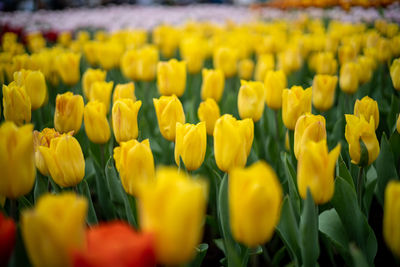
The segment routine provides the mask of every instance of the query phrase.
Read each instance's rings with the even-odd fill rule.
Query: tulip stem
[[[10,216],[15,220],[13,221],[17,221],[17,201],[14,199],[9,199],[10,201]]]
[[[358,200],[360,208],[361,210],[362,208],[362,192],[364,180],[363,177],[364,167],[362,166],[360,166],[358,175],[357,184],[357,188]]]
[[[280,135],[280,130],[278,116],[278,110],[274,110],[275,117],[276,133],[277,142],[279,143]]]
[[[104,145],[102,144],[100,144],[100,151],[101,163],[103,170],[105,166],[104,161]]]

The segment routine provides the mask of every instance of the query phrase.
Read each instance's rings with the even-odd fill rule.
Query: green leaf
[[[361,138],[359,140],[361,153],[360,158],[358,165],[361,166],[368,166],[369,159],[369,155],[368,150],[365,144]]]
[[[391,146],[395,162],[399,162],[400,158],[400,135],[397,131],[397,128],[392,134],[389,139],[390,145]]]
[[[124,194],[124,203],[126,216],[129,224],[137,229],[138,229],[138,223],[136,219],[136,203],[135,199],[131,196],[127,194]]]
[[[375,169],[373,165],[371,165],[368,170],[366,176],[366,181],[365,190],[363,196],[363,205],[365,208],[365,212],[368,218],[369,211],[375,191],[377,180],[377,174]]]
[[[353,266],[356,267],[369,267],[370,265],[365,258],[365,257],[359,248],[358,248],[353,244],[351,244],[350,247],[350,251],[353,261]]]
[[[320,251],[319,249],[318,232],[318,216],[316,208],[310,191],[308,187],[307,192],[307,197],[304,201],[304,206],[300,222],[300,231],[301,253],[303,262],[303,266],[308,267],[316,266]]]
[[[36,204],[37,202],[41,195],[42,195],[48,192],[48,178],[42,175],[38,172],[36,178],[34,190],[34,199]]]
[[[107,184],[109,188],[111,201],[113,202],[114,206],[117,205],[123,205],[124,203],[124,197],[125,193],[115,168],[114,166],[113,159],[114,158],[110,157],[107,162],[105,169],[105,173]]]
[[[337,171],[338,176],[342,177],[346,182],[348,182],[351,187],[355,190],[355,187],[354,182],[349,170],[348,170],[346,165],[343,159],[341,154],[340,154],[338,159],[338,163],[336,167],[337,168],[336,173]]]
[[[20,213],[23,209],[31,208],[34,205],[24,196],[23,196],[19,198],[18,199],[18,207]]]
[[[282,162],[284,163],[284,168],[288,183],[290,201],[291,201],[294,208],[296,220],[297,221],[299,220],[300,208],[300,198],[296,184],[297,184],[297,176],[295,171],[289,160],[288,155],[286,152],[282,152],[281,155]]]
[[[93,204],[89,188],[87,183],[85,179],[78,185],[78,189],[79,193],[87,199],[89,206],[88,211],[87,222],[89,225],[93,225],[98,223],[97,217]]]
[[[395,94],[392,94],[390,110],[389,111],[386,122],[387,122],[388,128],[391,132],[396,128],[396,124],[397,114],[399,110],[400,106],[400,102],[398,96],[397,98]]]
[[[196,256],[194,260],[193,259],[191,263],[184,265],[187,267],[200,267],[202,264],[203,260],[206,255],[207,251],[209,247],[208,244],[204,243],[201,243],[203,244],[199,244],[195,249],[196,249]]]

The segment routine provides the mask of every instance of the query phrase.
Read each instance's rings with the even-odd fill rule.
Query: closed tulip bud
[[[351,45],[343,45],[339,47],[338,52],[339,61],[341,65],[345,64],[345,63],[353,61],[356,57],[357,55],[355,50],[353,46]]]
[[[222,70],[218,69],[213,70],[211,69],[203,69],[202,72],[202,77],[201,96],[202,100],[206,100],[208,98],[212,98],[217,102],[219,102],[222,96],[224,90],[225,82],[224,74],[223,74]]]
[[[15,199],[30,192],[34,184],[36,173],[35,168],[33,144],[33,139],[32,135],[33,125],[29,124],[22,126],[18,128],[13,122],[3,122],[0,126],[0,156],[1,154],[0,163],[1,174],[0,181],[0,195],[8,198]]]
[[[215,48],[213,55],[213,60],[214,68],[217,69],[221,69],[224,75],[228,78],[233,76],[236,75],[237,71],[238,51],[235,49],[228,47],[221,47],[216,49]]]
[[[200,103],[198,110],[198,117],[200,121],[204,121],[206,124],[206,130],[208,135],[212,136],[213,134],[215,124],[217,120],[220,116],[220,110],[218,105],[213,98],[208,98],[207,100]]]
[[[97,48],[97,52],[98,54],[97,59],[103,69],[108,70],[118,66],[120,62],[120,60],[124,51],[123,47],[120,43],[116,42],[102,42],[98,44]]]
[[[103,144],[107,143],[110,138],[111,132],[110,134],[110,129],[108,121],[106,115],[106,109],[103,103],[96,100],[95,101],[91,101],[85,106],[84,111],[84,117],[85,131],[87,136],[91,142],[98,144]]]
[[[374,66],[374,59],[370,58],[372,57],[364,56],[359,56],[357,59],[359,83],[363,84],[370,81],[373,74]]]
[[[105,105],[106,109],[107,114],[108,113],[110,108],[111,95],[113,87],[113,81],[109,82],[101,81],[103,82],[94,82],[91,87],[89,98],[90,102],[96,100],[101,102]]]
[[[154,180],[155,175],[153,154],[152,153],[148,139],[143,140],[141,143],[133,139],[127,142],[122,142],[119,147],[114,148],[114,159],[116,163],[116,167],[119,172],[122,184],[125,191],[132,196],[138,196],[143,186],[144,185]]]
[[[352,62],[348,62],[341,66],[339,80],[341,90],[346,93],[349,94],[354,94],[357,90],[359,86],[358,69],[358,67],[356,63]]]
[[[391,44],[389,40],[385,38],[380,38],[377,44],[377,48],[378,52],[377,55],[377,59],[382,62],[384,62],[390,60],[392,56],[392,53]]]
[[[315,75],[313,80],[312,89],[312,101],[315,108],[321,111],[327,111],[333,106],[335,98],[335,93],[338,79],[337,76],[325,75]]]
[[[270,240],[276,226],[279,221],[282,199],[282,188],[275,172],[267,163],[260,161],[247,168],[234,168],[229,175],[228,193],[229,199],[229,205],[230,225],[233,237],[238,241],[249,247],[255,247],[263,244]]]
[[[16,225],[12,219],[8,218],[6,218],[1,212],[0,215],[0,264],[3,266],[7,266],[9,260],[13,251],[15,245],[16,237]]]
[[[35,155],[35,163],[37,168],[40,172],[42,174],[45,176],[49,175],[49,172],[43,156],[41,153],[39,148],[40,146],[49,147],[52,139],[60,136],[60,133],[51,128],[45,128],[40,132],[35,130],[33,133],[33,139]]]
[[[183,108],[181,103],[179,99],[174,95],[170,96],[162,96],[158,99],[153,98],[153,101],[157,117],[159,128],[161,133],[164,138],[170,141],[175,141],[176,125],[177,121],[183,124],[185,123],[185,116]]]
[[[142,103],[140,100],[135,102],[132,99],[124,98],[116,101],[114,104],[112,111],[112,118],[114,135],[118,143],[128,141],[132,139],[136,139],[138,136],[138,126],[137,119],[138,113]]]
[[[379,114],[378,103],[373,99],[367,96],[366,96],[361,99],[361,101],[357,99],[355,104],[354,107],[354,115],[358,117],[361,117],[361,115],[365,118],[367,122],[369,122],[373,116],[373,118],[375,123],[375,131],[378,127],[379,123]]]
[[[177,61],[176,59],[172,59],[166,62],[158,62],[157,69],[157,84],[160,95],[170,95],[174,94],[178,96],[178,97],[182,96],[185,90],[186,84],[186,61]]]
[[[225,114],[219,118],[216,122],[213,135],[214,137],[214,153],[216,162],[219,169],[225,172],[229,171],[234,167],[244,167],[245,165],[252,146],[254,135],[254,124],[251,119],[237,120],[230,114]]]
[[[199,168],[204,160],[207,145],[207,141],[206,128],[205,122],[201,122],[196,125],[187,123],[188,124],[182,124],[177,121],[176,128],[175,151],[174,153],[176,165],[180,166],[180,160],[181,158],[187,170],[191,171]]]
[[[84,102],[82,96],[78,95],[75,95],[71,92],[67,92],[63,94],[58,94],[56,98],[56,108],[54,116],[54,125],[56,130],[61,133],[67,133],[73,131],[75,135],[80,130],[82,122],[84,106]]]
[[[66,52],[59,54],[55,61],[55,67],[64,84],[69,85],[74,85],[79,81],[80,77],[80,67],[79,69],[81,55],[77,53],[69,52]]]
[[[242,119],[247,118],[251,118],[254,122],[259,121],[263,113],[265,104],[264,101],[265,97],[264,95],[265,91],[263,82],[246,81],[242,80],[241,82],[241,86],[239,90],[238,99],[238,108],[239,114]]]
[[[238,70],[239,68],[239,78],[242,79],[247,80],[251,80],[253,76],[254,66],[254,62],[250,59],[243,59],[239,61]]]
[[[159,60],[159,54],[157,48],[154,46],[150,45],[143,48],[142,48],[137,51],[136,68],[136,78],[141,81],[151,81],[155,79],[156,75],[157,64]]]
[[[295,48],[290,48],[283,51],[278,54],[278,64],[277,69],[280,70],[284,71],[287,75],[292,72],[295,71],[299,70],[302,65],[303,61],[302,55],[301,54],[298,48],[294,47]]]
[[[315,70],[317,74],[321,74],[332,75],[336,74],[337,70],[337,62],[335,58],[334,57],[333,53],[329,52],[322,52],[318,53],[315,59]]]
[[[136,63],[138,56],[138,51],[134,49],[130,49],[132,50],[127,50],[122,56],[120,64],[120,68],[124,76],[132,80],[136,80],[137,78]]]
[[[47,94],[47,90],[45,78],[41,71],[36,71],[26,70],[22,69],[22,70],[14,73],[14,79],[19,86],[24,86],[25,89],[30,99],[31,104],[31,108],[34,110],[40,108],[45,102]]]
[[[317,142],[308,141],[303,148],[298,163],[297,178],[297,182],[300,196],[306,200],[307,192],[308,187],[315,203],[318,204],[323,204],[328,202],[332,199],[334,192],[334,178],[336,162],[340,153],[340,144],[337,145],[332,151],[328,153],[328,149],[325,138]]]
[[[185,263],[191,260],[194,256],[195,252],[195,248],[201,241],[205,216],[208,191],[208,187],[206,182],[199,179],[195,180],[174,168],[164,168],[157,170],[155,183],[144,187],[143,193],[138,197],[140,225],[144,232],[152,233],[155,239],[155,246],[157,262],[166,265],[176,265]]]
[[[400,90],[400,58],[394,60],[390,68],[390,75],[392,80],[393,86],[396,90]]]
[[[400,258],[400,231],[399,227],[400,219],[400,182],[396,181],[390,181],[387,185],[385,191],[384,207],[383,226],[383,235],[387,245],[392,252],[396,257]]]
[[[284,89],[282,95],[282,114],[284,125],[290,130],[294,130],[297,121],[300,116],[306,113],[311,113],[311,107],[312,89],[311,87],[304,89],[300,86],[294,86],[290,89]]]
[[[135,91],[135,87],[133,82],[128,82],[130,83],[121,84],[117,84],[115,87],[113,94],[113,105],[114,105],[116,101],[120,99],[127,98],[131,99],[134,101],[136,101]]]
[[[348,143],[349,147],[349,152],[351,159],[351,163],[363,166],[369,165],[375,161],[379,154],[380,150],[379,143],[376,136],[375,131],[375,124],[374,119],[375,118],[371,117],[369,122],[367,122],[362,114],[361,114],[360,118],[354,115],[345,114],[346,120],[345,137]]]
[[[274,69],[275,65],[274,56],[271,54],[263,54],[258,57],[255,69],[255,73],[254,76],[256,81],[264,81],[267,72]]]
[[[69,43],[71,42],[72,38],[71,32],[67,31],[63,31],[65,32],[62,32],[58,35],[57,42],[61,45],[65,47],[68,47]]]
[[[34,208],[26,210],[22,213],[21,224],[21,231],[24,242],[30,261],[34,267],[50,267],[54,266],[67,267],[72,265],[70,254],[73,250],[82,250],[85,246],[85,221],[88,205],[86,199],[71,192],[65,192],[58,195],[46,194],[39,199]]]
[[[287,85],[287,81],[285,73],[282,71],[275,71],[271,70],[266,73],[264,82],[265,92],[265,102],[269,108],[276,110],[279,110],[282,106],[282,93],[284,89],[285,89]]]
[[[182,57],[187,63],[187,68],[189,73],[192,74],[198,73],[202,69],[206,55],[207,44],[206,40],[199,38],[193,37],[195,38],[187,38],[181,41],[180,46],[180,53]]]
[[[106,71],[104,71],[100,69],[92,69],[90,68],[86,70],[82,77],[82,86],[84,94],[87,99],[89,99],[90,94],[93,83],[98,82],[104,82],[106,78]]]
[[[7,86],[3,83],[3,112],[5,120],[12,121],[18,125],[21,125],[27,122],[31,122],[31,103],[30,98],[27,93],[24,86],[18,86],[16,82],[12,82]]]
[[[62,187],[71,187],[80,183],[84,176],[85,172],[85,162],[81,147],[78,141],[70,134],[64,134],[59,137],[53,138],[50,142],[50,147],[40,146],[39,150],[43,156],[49,172],[55,183]]]

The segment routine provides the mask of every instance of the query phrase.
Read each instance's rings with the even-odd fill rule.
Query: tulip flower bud
[[[71,192],[65,192],[58,195],[46,194],[39,199],[34,208],[23,211],[21,221],[21,229],[22,235],[29,259],[34,267],[49,267],[56,266],[67,267],[72,265],[70,254],[73,250],[82,250],[85,246],[85,221],[88,205],[86,199]]]
[[[172,59],[167,62],[158,62],[157,67],[157,84],[160,95],[170,95],[174,94],[178,96],[178,97],[182,96],[185,90],[186,84],[186,62],[182,61],[178,62],[176,59]]]
[[[221,69],[224,75],[228,78],[234,76],[237,72],[237,68],[238,52],[236,49],[228,47],[221,47],[216,49],[215,48],[213,55],[213,60],[214,68],[217,69]]]
[[[175,141],[175,136],[176,130],[175,132],[176,122],[185,123],[185,116],[183,108],[181,103],[177,96],[173,95],[171,96],[162,96],[158,99],[153,98],[153,101],[157,117],[159,128],[161,133],[164,138],[170,141]]]
[[[79,95],[75,95],[71,92],[67,92],[63,94],[58,94],[56,98],[56,108],[54,116],[54,125],[56,130],[61,133],[67,133],[73,130],[75,135],[79,131],[81,127],[84,107],[83,97]]]
[[[123,46],[120,43],[116,42],[103,42],[99,43],[96,50],[97,54],[97,59],[103,69],[108,70],[118,66],[124,50]]]
[[[321,74],[332,75],[336,74],[337,70],[337,62],[335,58],[334,57],[333,53],[329,52],[322,52],[318,53],[315,59],[315,70],[317,74]]]
[[[12,121],[18,125],[21,125],[27,122],[31,122],[31,103],[30,98],[27,93],[24,86],[18,86],[16,82],[12,82],[7,86],[3,83],[3,112],[5,120]]]
[[[225,172],[229,171],[234,167],[244,167],[245,165],[252,146],[254,135],[254,124],[251,119],[237,120],[230,114],[225,114],[219,118],[216,122],[213,135],[214,137],[214,153],[217,165],[219,169]]]
[[[59,54],[56,60],[55,61],[55,67],[64,84],[69,85],[74,85],[79,81],[80,77],[80,70],[79,68],[81,55],[76,53],[70,52],[65,52],[60,54]]]
[[[391,59],[392,55],[391,45],[389,40],[385,38],[379,38],[377,45],[377,49],[378,51],[377,55],[377,59],[382,62],[389,61],[387,60]]]
[[[151,45],[149,45],[142,48],[137,51],[136,66],[136,78],[141,81],[151,81],[155,79],[156,74],[157,64],[159,60],[159,56],[158,51],[156,47]]]
[[[251,80],[253,76],[254,64],[254,62],[250,59],[243,59],[239,61],[238,70],[239,68],[239,78],[245,80]]]
[[[12,122],[5,121],[0,126],[0,156],[0,167],[1,171],[0,184],[0,195],[8,198],[15,199],[30,192],[34,183],[36,174],[34,158],[33,141],[32,133],[33,125],[29,124],[19,127],[18,127]]]
[[[64,47],[68,47],[69,43],[71,42],[72,38],[71,32],[67,31],[64,31],[59,34],[57,38],[57,42]]]
[[[195,253],[195,247],[201,241],[205,216],[208,191],[208,187],[206,182],[200,179],[193,179],[181,172],[173,168],[164,168],[157,170],[155,182],[144,187],[143,193],[138,197],[140,225],[144,232],[152,233],[155,239],[155,246],[157,262],[166,265],[177,265],[185,263],[191,260]]]
[[[47,94],[47,90],[45,78],[41,71],[36,71],[26,70],[22,69],[22,70],[14,73],[14,81],[16,81],[17,85],[21,87],[24,86],[26,92],[30,99],[31,103],[31,108],[34,110],[40,108],[45,102]]]
[[[254,122],[259,121],[263,113],[265,104],[264,101],[265,98],[264,93],[265,93],[264,84],[261,82],[246,81],[242,80],[241,82],[241,86],[239,90],[238,99],[238,108],[239,114],[242,119],[249,118],[253,119]]]
[[[328,202],[332,199],[334,191],[334,175],[336,162],[340,153],[340,144],[337,145],[332,151],[328,153],[328,148],[326,143],[326,139],[322,139],[321,141],[315,142],[311,140],[304,145],[303,149],[298,161],[297,182],[300,196],[304,199],[306,199],[307,193],[307,188],[309,188],[314,201],[317,204],[323,204]]]
[[[110,105],[111,95],[113,87],[113,81],[109,82],[103,82],[94,82],[91,87],[89,98],[89,101],[94,101],[96,100],[103,103],[105,106],[107,114],[108,113],[110,109]]]
[[[180,42],[180,53],[182,57],[187,63],[187,69],[190,74],[194,74],[200,72],[203,66],[206,54],[207,44],[205,39],[197,38],[195,37],[186,38]]]
[[[219,69],[212,70],[207,69],[203,69],[202,72],[202,79],[201,96],[202,100],[206,100],[208,98],[212,98],[217,102],[219,102],[222,96],[224,89],[225,84],[225,80],[223,72]]]
[[[360,84],[362,84],[366,83],[370,81],[373,74],[374,66],[375,63],[374,63],[372,58],[367,56],[359,56],[357,59],[358,72],[358,76]]]
[[[290,89],[284,89],[282,95],[282,115],[283,121],[286,127],[290,130],[294,130],[297,121],[299,117],[303,114],[307,113],[311,113],[311,105],[312,89],[311,87],[304,89],[300,86],[294,86]]]
[[[136,101],[135,91],[135,87],[133,82],[128,82],[130,83],[121,84],[117,84],[115,87],[113,94],[113,105],[114,105],[116,101],[120,99],[127,98],[131,99],[134,101]]]
[[[321,111],[327,111],[333,106],[335,98],[335,93],[338,79],[337,76],[325,75],[315,75],[313,80],[312,89],[312,100],[314,107]]]
[[[37,168],[41,173],[41,174],[45,176],[49,175],[49,172],[46,164],[42,154],[41,153],[39,148],[40,146],[49,147],[52,139],[60,136],[60,133],[51,128],[45,128],[40,132],[35,130],[33,133],[33,139],[35,155],[35,163]]]
[[[91,142],[98,144],[103,144],[107,143],[110,138],[111,132],[110,134],[110,129],[108,121],[106,115],[106,109],[103,103],[96,100],[95,101],[91,101],[85,106],[84,111],[84,118],[85,130],[86,134]]]
[[[124,98],[116,101],[113,107],[112,111],[112,115],[113,127],[114,135],[118,143],[128,141],[132,139],[136,139],[138,136],[138,126],[137,119],[138,113],[142,103],[140,100],[135,102],[132,99]]]
[[[370,116],[370,120],[371,121],[367,122],[362,114],[358,117],[354,115],[345,114],[346,120],[345,137],[348,143],[349,147],[349,152],[351,159],[352,163],[363,166],[369,165],[375,161],[379,154],[380,150],[379,143],[376,136],[375,131],[375,125],[374,118]]]
[[[199,168],[204,160],[207,145],[207,141],[206,128],[205,122],[201,122],[196,125],[190,124],[182,124],[177,121],[176,128],[175,151],[174,153],[176,165],[180,166],[180,158],[181,158],[187,170],[191,171]]]
[[[200,121],[204,121],[206,124],[206,130],[208,135],[212,136],[213,134],[215,124],[217,120],[220,116],[220,110],[218,105],[213,98],[208,98],[207,100],[200,103],[198,110],[198,117]]]
[[[275,71],[271,70],[266,73],[264,82],[265,90],[265,102],[269,108],[276,110],[280,109],[282,105],[282,93],[284,89],[285,89],[287,85],[287,81],[285,73],[282,71]]]
[[[271,54],[263,54],[258,57],[255,69],[255,73],[254,76],[256,81],[264,81],[267,72],[274,69],[275,65],[274,56]]]
[[[277,69],[280,70],[284,71],[287,76],[291,72],[299,70],[302,65],[303,61],[302,55],[297,47],[292,47],[283,51],[278,54],[278,64]]]
[[[229,175],[228,193],[229,199],[229,206],[230,224],[233,237],[238,241],[249,247],[255,247],[263,244],[270,240],[273,234],[274,229],[279,221],[282,199],[282,188],[275,172],[266,162],[259,161],[247,168],[233,168]]]
[[[50,142],[50,147],[40,146],[39,150],[43,156],[49,172],[55,183],[62,187],[71,187],[79,184],[84,177],[85,171],[85,162],[81,147],[78,141],[70,134],[64,134],[59,137],[53,138]]]
[[[100,69],[92,69],[90,68],[86,70],[82,77],[82,86],[85,97],[88,99],[91,94],[91,88],[94,82],[104,82],[106,78],[106,71],[104,71]]]
[[[385,191],[384,207],[383,226],[383,235],[386,243],[389,248],[396,257],[400,258],[400,233],[399,229],[400,217],[399,218],[400,210],[400,182],[391,180],[387,185]]]
[[[0,264],[6,266],[7,266],[9,260],[13,252],[16,241],[16,225],[12,219],[8,218],[6,218],[1,212],[0,214]]]
[[[348,62],[341,66],[339,80],[341,90],[346,93],[349,94],[353,94],[357,91],[359,84],[358,72],[358,68],[357,63],[352,62]]]
[[[365,118],[368,123],[371,119],[371,117],[373,117],[375,124],[375,131],[378,127],[379,123],[379,114],[378,103],[374,100],[371,98],[367,96],[366,96],[361,99],[361,101],[357,99],[355,104],[354,107],[354,115],[358,117],[361,117],[361,115]]]
[[[311,140],[315,142],[318,142],[327,138],[326,129],[326,125],[325,118],[320,115],[315,115],[308,113],[300,116],[297,121],[294,133],[294,153],[297,159],[299,159],[301,152],[307,143],[307,142]]]
[[[400,58],[398,58],[393,61],[391,66],[390,69],[390,75],[392,80],[393,86],[396,90],[400,90]]]
[[[131,50],[127,50],[122,56],[120,64],[120,68],[124,76],[132,80],[136,80],[137,79],[136,62],[138,58],[138,54],[137,50],[133,49]]]
[[[173,57],[179,44],[179,42],[180,36],[179,38],[180,32],[177,28],[169,25],[160,25],[154,28],[152,33],[153,43],[157,45],[161,51],[162,55],[166,58],[170,58]]]
[[[114,158],[116,165],[116,167],[119,172],[122,184],[125,191],[132,196],[138,196],[143,186],[148,183],[154,180],[155,175],[154,172],[154,161],[148,138],[144,140],[141,143],[133,139],[127,142],[121,142],[120,146],[114,149]]]
[[[344,65],[345,63],[353,61],[356,57],[357,55],[355,50],[352,45],[343,45],[339,47],[338,52],[339,61],[341,65]]]

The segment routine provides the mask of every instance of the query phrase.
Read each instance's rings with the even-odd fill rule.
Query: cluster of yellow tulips
[[[10,265],[57,266],[146,266],[187,264],[191,266],[207,265],[244,266],[248,264],[311,266],[343,262],[350,266],[361,262],[370,265],[400,258],[400,192],[399,171],[400,147],[400,97],[400,25],[379,19],[372,25],[319,20],[301,16],[295,20],[236,24],[231,22],[221,25],[205,22],[188,22],[181,26],[159,25],[150,32],[140,30],[61,32],[56,43],[48,43],[40,32],[25,35],[26,46],[15,33],[3,33],[0,57],[0,81],[3,85],[0,133],[0,211],[13,219],[0,218],[0,247],[0,265],[6,265],[11,256]]]

